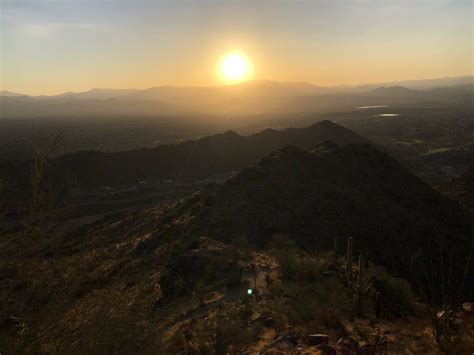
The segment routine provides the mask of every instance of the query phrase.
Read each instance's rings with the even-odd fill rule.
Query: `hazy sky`
[[[67,0],[0,0],[0,89],[33,94],[49,94],[85,90],[95,87],[122,88],[143,88],[162,85],[220,85],[216,72],[216,63],[223,54],[236,49],[245,53],[253,61],[253,78],[286,81],[306,81],[321,85],[349,84],[462,75],[471,75],[473,70],[473,2],[469,0],[396,0],[258,1],[223,1]]]

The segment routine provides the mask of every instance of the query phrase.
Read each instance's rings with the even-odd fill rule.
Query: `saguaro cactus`
[[[378,290],[375,295],[375,303],[374,305],[376,317],[378,318],[380,317],[381,307],[381,294]]]
[[[356,289],[357,297],[357,306],[359,310],[359,312],[362,312],[363,306],[363,298],[364,294],[363,281],[362,258],[362,255],[359,255],[358,264],[357,285]]]
[[[363,278],[362,280],[363,275],[362,262],[362,255],[359,255],[358,264],[358,284],[361,290],[363,285],[362,286]]]
[[[347,282],[349,285],[352,280],[352,261],[353,245],[353,241],[352,237],[349,237],[347,241],[347,245],[346,264],[346,276]]]

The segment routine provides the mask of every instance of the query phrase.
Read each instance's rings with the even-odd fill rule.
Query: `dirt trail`
[[[223,292],[215,291],[205,296],[199,306],[182,315],[177,318],[173,322],[175,326],[184,321],[191,318],[197,318],[205,316],[225,303],[232,303],[244,297],[253,297],[266,293],[268,289],[267,276],[275,280],[277,276],[277,264],[274,259],[263,253],[253,253],[251,262],[247,266],[247,270],[243,271],[241,286],[229,287]],[[250,295],[247,292],[250,287],[254,291],[254,286],[255,282],[254,275],[256,275],[256,280],[257,292]],[[255,267],[252,269],[252,263]]]

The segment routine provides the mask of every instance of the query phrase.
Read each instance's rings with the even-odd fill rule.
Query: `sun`
[[[219,71],[221,79],[227,83],[235,83],[244,81],[250,78],[251,67],[249,59],[244,55],[235,51],[224,56],[221,60],[219,64]]]

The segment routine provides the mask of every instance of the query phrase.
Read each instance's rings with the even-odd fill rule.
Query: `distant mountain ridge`
[[[303,112],[328,112],[338,110],[348,110],[360,106],[383,105],[408,105],[438,102],[444,105],[463,105],[472,102],[474,94],[473,83],[426,88],[422,91],[407,87],[399,86],[322,87],[302,82],[278,82],[263,80],[257,80],[234,85],[224,86],[191,87],[163,86],[141,90],[127,89],[95,89],[78,93],[70,92],[53,96],[42,96],[0,95],[0,118],[92,116],[105,116],[109,115],[124,116],[183,116],[196,114],[213,115],[284,114]]]
[[[69,92],[57,95],[49,96],[40,96],[46,98],[62,98],[83,99],[95,99],[100,100],[117,98],[123,96],[131,94],[137,91],[136,89],[110,89],[94,88],[90,90],[83,92]]]
[[[424,90],[433,89],[441,87],[470,86],[474,85],[474,76],[462,76],[458,77],[452,77],[429,79],[411,80],[355,85],[319,86],[306,82],[285,82],[266,80],[255,80],[227,86],[172,86],[168,85],[153,87],[145,89],[117,89],[95,88],[82,92],[72,92],[72,91],[54,95],[29,95],[4,91],[0,91],[0,96],[23,96],[47,98],[76,98],[99,99],[117,98],[130,95],[132,97],[140,97],[143,99],[149,99],[154,97],[154,93],[168,95],[176,95],[181,91],[186,92],[199,91],[197,90],[213,92],[223,88],[227,88],[231,91],[253,87],[276,89],[293,90],[293,93],[307,95],[321,93],[366,92],[379,88],[388,87],[403,87],[414,90]]]
[[[0,91],[0,96],[9,97],[16,97],[27,96],[22,94],[9,91],[3,90],[4,91]]]
[[[150,149],[141,149],[115,153],[89,152],[80,152],[66,155],[50,161],[53,175],[60,181],[67,176],[79,186],[91,186],[110,185],[134,182],[142,180],[173,179],[195,179],[206,178],[214,174],[236,171],[250,166],[269,153],[286,145],[294,145],[304,149],[308,149],[327,140],[331,140],[341,145],[366,142],[364,138],[345,128],[328,121],[320,121],[309,127],[303,128],[289,128],[282,131],[267,130],[248,136],[241,136],[231,131],[173,145],[163,145]],[[10,176],[12,183],[22,179],[26,184],[28,180],[28,169],[24,166],[28,162],[7,162],[0,165],[0,172],[2,176]]]
[[[34,97],[22,96],[14,97],[0,96],[0,118],[14,118],[90,116],[169,116],[216,115],[232,116],[261,114],[291,114],[303,112],[325,112],[350,110],[360,106],[383,105],[408,105],[438,102],[443,105],[466,105],[472,102],[474,91],[464,87],[440,88],[427,91],[417,91],[405,88],[378,88],[365,93],[351,92],[340,93],[318,87],[276,85],[264,83],[258,83],[242,86],[194,88],[160,87],[137,91],[124,91],[117,97],[112,97],[108,91],[98,91],[75,94],[71,93],[53,97]]]

